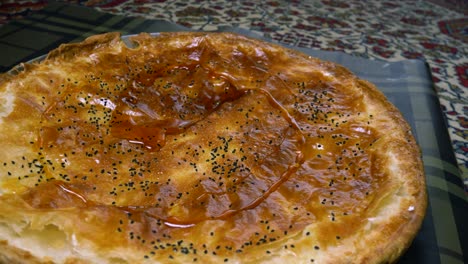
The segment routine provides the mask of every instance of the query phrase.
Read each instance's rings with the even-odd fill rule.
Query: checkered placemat
[[[359,58],[337,52],[318,51],[302,48],[300,50],[313,56],[336,62],[343,65],[359,76],[376,84],[401,111],[412,127],[415,135],[422,149],[425,166],[429,199],[428,211],[421,230],[410,248],[399,262],[403,263],[468,263],[468,206],[461,179],[437,97],[433,88],[429,72],[425,63],[417,60],[408,60],[397,62],[388,62]],[[7,71],[20,62],[27,61],[44,54],[63,43],[80,41],[89,36],[103,32],[118,31],[124,34],[132,34],[142,32],[178,31],[187,29],[168,22],[131,17],[117,16],[103,13],[84,7],[54,3],[24,19],[14,21],[0,28],[0,71]],[[249,31],[237,28],[220,28],[225,31],[233,31],[255,37],[261,37]]]

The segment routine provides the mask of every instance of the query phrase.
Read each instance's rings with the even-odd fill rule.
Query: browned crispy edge
[[[4,241],[0,241],[0,263],[5,264],[20,264],[24,263],[33,264],[48,264],[53,262],[42,260],[34,256],[29,252],[18,248],[9,244],[8,242],[3,240]]]
[[[0,243],[0,264],[54,264],[53,260],[43,259],[33,255],[29,252],[18,248],[10,244],[6,241],[2,240]],[[63,264],[84,264],[88,263],[88,262],[75,258],[67,258]]]
[[[93,50],[98,49],[102,46],[107,46],[121,41],[120,36],[122,35],[118,32],[112,32],[103,34],[91,36],[87,38],[81,42],[77,43],[62,44],[57,48],[49,52],[45,60],[60,59],[67,59],[72,58],[79,53],[88,52]]]
[[[390,135],[385,141],[389,143],[389,147],[398,152],[401,169],[399,170],[407,172],[404,176],[399,176],[400,180],[410,179],[406,183],[408,187],[414,207],[414,212],[403,211],[400,217],[401,223],[387,223],[387,225],[398,228],[393,232],[393,236],[384,238],[383,241],[388,241],[388,243],[379,244],[374,248],[362,249],[367,252],[367,257],[363,258],[363,263],[384,263],[388,262],[392,263],[396,262],[412,243],[420,228],[426,212],[427,206],[427,197],[425,177],[421,151],[411,131],[411,128],[397,108],[387,100],[383,93],[377,89],[374,85],[366,81],[358,80],[358,84],[370,95],[375,104],[379,104],[398,125],[404,133],[406,142],[401,139],[395,139]]]

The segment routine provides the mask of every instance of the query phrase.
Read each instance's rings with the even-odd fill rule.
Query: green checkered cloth
[[[418,235],[406,254],[400,259],[400,263],[468,263],[468,203],[461,178],[441,111],[438,99],[432,85],[430,74],[424,61],[410,60],[398,62],[387,62],[358,58],[342,53],[297,48],[315,57],[336,62],[346,67],[362,78],[373,82],[401,111],[412,127],[418,142],[422,149],[426,173],[429,204],[426,217]],[[51,3],[48,7],[24,19],[12,22],[0,28],[0,68],[2,72],[10,70],[16,64],[30,60],[46,53],[60,44],[70,42],[78,42],[91,35],[112,31],[119,31],[124,35],[145,32],[179,31],[188,29],[164,21],[150,20],[139,18],[110,15],[85,7],[55,3]],[[231,31],[259,38],[261,37],[245,29],[231,28],[221,28],[220,31]]]

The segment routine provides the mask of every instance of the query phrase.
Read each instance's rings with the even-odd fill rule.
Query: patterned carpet
[[[70,0],[62,1],[91,7],[103,12],[162,19],[199,30],[214,30],[221,26],[236,26],[256,31],[281,43],[317,49],[341,51],[360,57],[392,61],[407,59],[423,59],[429,64],[435,86],[446,118],[453,147],[466,184],[468,186],[468,55],[468,34],[467,1],[459,0],[444,1],[440,0],[422,1],[361,1],[357,0],[343,1],[318,0],[310,1],[251,1],[237,0],[227,1],[215,0],[211,1],[119,0]],[[48,1],[34,0],[11,1],[7,0],[0,3],[0,25],[14,19],[20,19],[44,7]]]

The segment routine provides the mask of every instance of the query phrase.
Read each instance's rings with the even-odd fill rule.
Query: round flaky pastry
[[[126,45],[117,32],[90,37],[81,43],[63,45],[49,53],[43,61],[23,65],[23,69],[0,75],[0,162],[0,261],[11,263],[189,263],[383,263],[395,261],[409,245],[420,227],[426,209],[426,195],[423,169],[419,150],[407,124],[397,109],[371,84],[358,78],[341,66],[313,58],[293,50],[230,33],[163,33],[157,36],[142,33],[129,39],[132,45]]]

